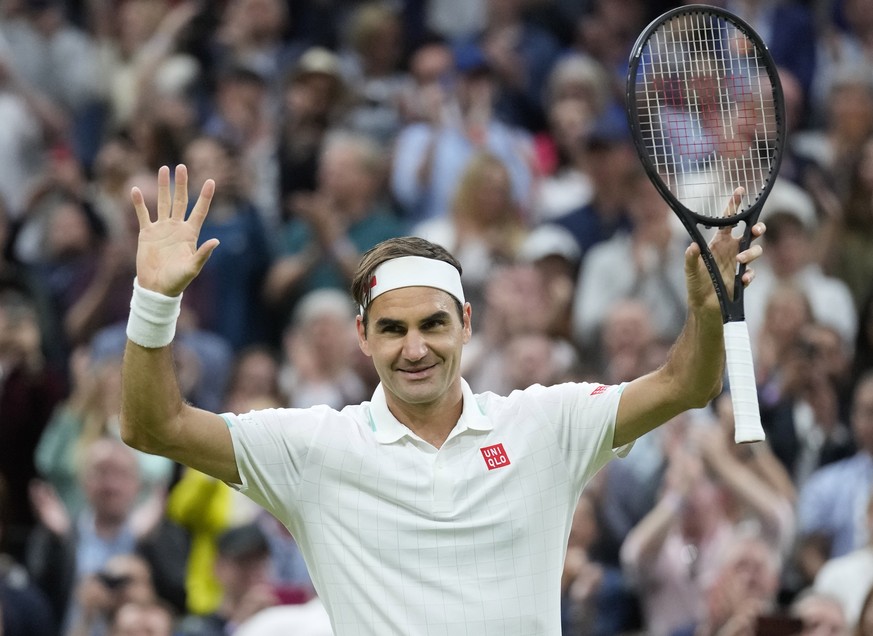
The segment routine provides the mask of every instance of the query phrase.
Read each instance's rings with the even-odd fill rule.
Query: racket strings
[[[636,80],[636,96],[641,134],[650,159],[665,185],[683,205],[698,214],[711,218],[723,217],[726,202],[736,187],[743,187],[748,195],[739,213],[754,202],[767,185],[778,133],[772,81],[753,41],[734,25],[719,17],[699,12],[676,16],[654,32],[645,45]]]

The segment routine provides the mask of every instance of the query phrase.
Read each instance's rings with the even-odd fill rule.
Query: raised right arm
[[[126,444],[145,452],[163,456],[230,483],[240,483],[230,434],[223,419],[216,414],[192,407],[183,400],[176,377],[171,345],[153,347],[140,345],[128,338],[122,368],[121,435]],[[175,194],[171,196],[169,170],[165,165],[158,172],[158,199],[156,220],[152,221],[140,190],[134,187],[131,196],[140,226],[136,260],[137,280],[140,287],[170,297],[178,297],[198,274],[219,242],[214,238],[197,247],[198,238],[214,192],[214,181],[207,180],[189,217],[185,218],[188,203],[186,166],[178,165],[175,175]]]

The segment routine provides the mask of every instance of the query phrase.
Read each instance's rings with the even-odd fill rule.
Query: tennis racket
[[[784,102],[776,67],[765,44],[750,26],[736,16],[720,8],[703,5],[686,5],[664,13],[645,28],[631,51],[627,81],[627,113],[636,149],[648,176],[698,245],[716,291],[723,316],[727,370],[735,417],[735,441],[741,443],[763,440],[749,335],[744,315],[742,277],[746,266],[738,264],[733,283],[733,291],[730,295],[701,228],[744,227],[739,249],[744,251],[752,241],[751,230],[774,183],[781,159],[785,134]],[[739,187],[746,193],[739,206],[725,205]]]

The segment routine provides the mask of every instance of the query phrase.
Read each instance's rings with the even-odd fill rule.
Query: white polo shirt
[[[615,418],[622,386],[566,384],[549,387],[535,386],[504,397],[489,393],[474,395],[464,381],[462,417],[439,450],[422,440],[390,414],[381,385],[370,401],[337,411],[324,407],[259,411],[237,416],[227,415],[242,483],[238,488],[275,515],[296,537],[337,636],[560,635],[560,579],[572,515],[583,486],[611,457]]]

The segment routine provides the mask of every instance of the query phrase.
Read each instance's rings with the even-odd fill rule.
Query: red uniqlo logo
[[[589,394],[592,395],[598,395],[603,393],[607,390],[607,386],[605,385],[599,385]]]
[[[502,443],[480,448],[488,470],[491,470],[511,464]]]
[[[377,282],[376,276],[374,275],[373,275],[370,280],[370,288],[372,288],[376,286]]]

